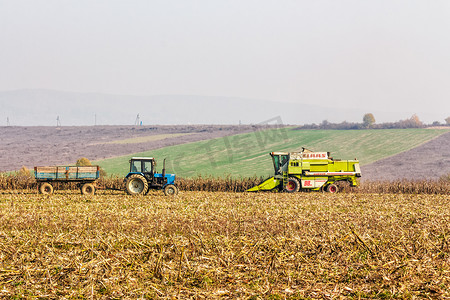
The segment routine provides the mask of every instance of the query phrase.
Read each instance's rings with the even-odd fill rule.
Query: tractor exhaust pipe
[[[165,169],[166,157],[163,161],[162,177],[164,180],[165,176],[166,168]]]

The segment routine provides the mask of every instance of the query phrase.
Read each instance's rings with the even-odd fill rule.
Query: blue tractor
[[[165,195],[173,196],[178,194],[178,189],[175,184],[175,174],[165,174],[165,158],[163,165],[162,173],[156,173],[156,162],[154,158],[150,157],[132,157],[130,161],[130,171],[124,179],[127,193],[131,195],[144,195],[148,193],[150,189],[162,189]]]

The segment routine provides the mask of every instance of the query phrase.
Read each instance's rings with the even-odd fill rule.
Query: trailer
[[[85,195],[92,195],[96,192],[95,182],[100,176],[100,166],[85,166],[81,167],[75,166],[43,166],[34,168],[35,178],[39,185],[39,192],[43,194],[52,194],[54,190],[53,184],[61,182],[73,182],[78,183],[82,194]]]

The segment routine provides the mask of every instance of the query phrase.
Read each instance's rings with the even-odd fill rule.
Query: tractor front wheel
[[[146,179],[141,175],[137,174],[134,174],[129,177],[128,178],[126,182],[126,189],[128,194],[131,195],[145,195],[148,190],[148,183]]]
[[[290,177],[287,182],[284,190],[285,192],[292,193],[298,192],[300,188],[300,184],[298,180],[299,179],[293,178],[295,177]]]
[[[170,185],[166,185],[164,189],[164,194],[167,196],[174,196],[178,194],[178,189],[175,185],[169,184]]]

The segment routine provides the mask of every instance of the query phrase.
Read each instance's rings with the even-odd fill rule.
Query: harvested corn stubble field
[[[161,192],[152,192],[146,197],[131,197],[119,192],[103,192],[91,197],[84,197],[75,192],[64,191],[48,197],[36,194],[0,193],[0,297],[19,298],[41,297],[50,299],[101,298],[214,298],[274,299],[335,298],[342,296],[349,298],[410,298],[419,297],[450,298],[450,200],[448,195],[374,194],[268,193],[182,192],[175,198],[164,197]]]

